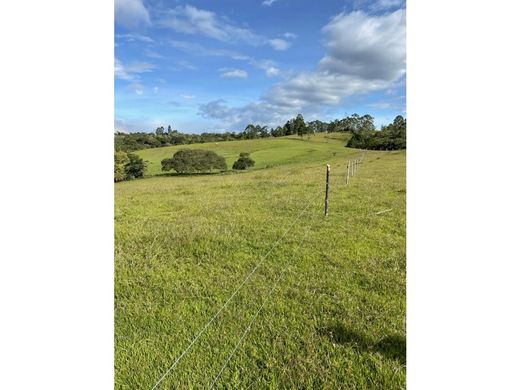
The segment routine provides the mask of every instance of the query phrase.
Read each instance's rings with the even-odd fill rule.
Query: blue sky
[[[405,3],[401,0],[316,1],[312,0],[237,0],[202,1],[148,0],[115,0],[115,129],[125,131],[154,131],[156,127],[170,125],[175,129],[186,132],[221,131],[241,131],[249,123],[273,126],[281,125],[301,112],[306,120],[318,119],[327,121],[355,113],[373,115],[377,125],[390,122],[396,115],[405,115],[406,48],[405,37]]]

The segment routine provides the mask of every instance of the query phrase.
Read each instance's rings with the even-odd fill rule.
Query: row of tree
[[[253,139],[294,135],[305,136],[321,132],[349,132],[353,134],[354,144],[365,145],[369,148],[382,148],[386,145],[390,145],[394,148],[405,148],[405,137],[392,135],[395,131],[395,123],[383,127],[376,133],[373,116],[355,114],[329,122],[323,122],[318,120],[306,122],[300,113],[294,118],[288,120],[284,125],[269,129],[265,126],[250,124],[241,132],[234,132],[190,134],[182,133],[177,130],[173,130],[170,125],[165,131],[164,127],[158,127],[154,133],[139,132],[130,134],[119,132],[115,133],[115,150],[129,152],[144,149],[164,146],[227,141],[234,140]],[[404,118],[404,133],[406,129],[406,122]],[[368,142],[369,137],[372,141]],[[394,141],[390,142],[391,137]]]

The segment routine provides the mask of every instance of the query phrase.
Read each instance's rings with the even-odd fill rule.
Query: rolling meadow
[[[406,387],[406,244],[406,151],[367,151],[345,148],[345,137],[338,134],[318,134],[309,138],[287,137],[189,145],[193,148],[212,150],[226,158],[229,171],[217,174],[180,175],[160,173],[160,160],[172,156],[179,146],[141,150],[137,152],[148,164],[147,178],[117,183],[115,187],[115,385],[117,389],[280,388],[297,389],[398,389]],[[240,152],[249,152],[256,163],[253,169],[241,172],[230,171],[230,167]],[[325,166],[331,164],[330,210],[324,218]],[[363,156],[363,162],[347,186],[345,179],[347,162]]]

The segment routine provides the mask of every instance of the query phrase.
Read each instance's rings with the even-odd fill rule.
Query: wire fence
[[[261,305],[247,326],[244,330],[240,338],[229,355],[218,373],[215,377],[210,385],[210,389],[213,389],[215,385],[229,363],[231,359],[234,355],[242,342],[250,331],[255,321],[262,310],[270,299],[292,262],[287,261],[287,263],[280,273],[266,297],[263,300]],[[308,234],[313,223],[308,228],[297,246],[293,252],[293,254],[297,253]]]
[[[194,337],[187,347],[183,351],[175,360],[159,379],[152,388],[152,390],[156,389],[159,385],[175,368],[181,360],[192,348],[199,339],[209,327],[219,316],[223,310],[224,310],[237,294],[256,272],[258,269],[265,261],[269,255],[289,233],[296,223],[303,215],[308,210],[311,205],[310,201],[306,201],[306,205],[294,219],[289,226],[279,238],[272,244],[267,252],[262,256],[258,262],[244,279],[219,309],[205,324]]]
[[[245,285],[251,278],[272,252],[285,238],[294,226],[309,209],[312,204],[310,201],[313,197],[311,194],[305,202],[306,206],[300,211],[292,221],[289,226],[278,239],[274,242],[237,287],[209,320],[203,325],[190,342],[157,381],[151,389],[154,390],[173,372],[179,363],[189,352],[201,337]],[[251,330],[254,324],[261,312],[276,290],[291,264],[288,260],[287,262],[275,280],[268,293],[248,324],[244,329],[239,339],[229,354],[218,372],[212,381],[209,387],[213,389],[238,349]],[[346,170],[345,179],[347,186],[350,180],[359,170],[363,162],[366,153],[364,150],[359,157],[353,160],[348,161]],[[314,222],[308,225],[306,232],[293,252],[293,255],[297,253],[309,233],[311,226],[314,226],[317,218],[315,218]],[[386,212],[391,210],[384,210],[380,213]],[[291,176],[288,173],[286,177]]]

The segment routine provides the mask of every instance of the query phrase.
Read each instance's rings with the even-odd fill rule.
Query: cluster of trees
[[[114,155],[114,181],[116,182],[138,178],[143,177],[146,165],[142,158],[137,155],[132,153],[128,153],[121,151],[116,151]]]
[[[352,136],[346,146],[349,147],[376,150],[389,150],[406,149],[406,120],[402,116],[398,115],[391,124],[381,127],[381,130],[376,131],[374,126],[366,128],[362,127],[351,130]]]
[[[224,157],[220,156],[213,151],[197,149],[180,149],[170,158],[163,159],[161,162],[162,167],[162,171],[171,171],[172,169],[178,173],[188,174],[199,173],[211,173],[215,171],[220,172],[227,170],[227,164]],[[244,170],[255,165],[255,161],[250,156],[250,154],[243,151],[233,165],[233,169],[238,170]]]
[[[250,167],[254,167],[255,161],[250,157],[250,153],[243,152],[239,154],[239,158],[234,163],[232,167],[235,170],[244,170]]]
[[[175,153],[172,158],[163,159],[161,163],[163,171],[171,171],[172,169],[179,173],[193,173],[212,172],[213,170],[222,171],[227,170],[227,164],[224,157],[218,155],[212,151],[197,149],[181,149]]]
[[[301,114],[287,121],[284,125],[269,129],[265,126],[250,124],[241,132],[212,133],[208,132],[197,134],[186,134],[173,129],[170,125],[166,130],[162,127],[157,128],[154,133],[147,133],[141,132],[128,134],[120,132],[115,133],[115,150],[129,152],[137,150],[164,146],[236,140],[253,139],[294,135],[304,136],[322,132],[349,132],[353,134],[353,145],[364,145],[358,147],[377,148],[405,148],[405,141],[406,121],[399,116],[403,120],[398,124],[393,123],[387,126],[382,126],[381,131],[376,131],[373,117],[369,115],[362,115],[354,114],[329,122],[324,122],[317,120],[306,122]]]
[[[199,143],[229,141],[232,140],[245,139],[243,133],[228,132],[222,133],[185,134],[173,129],[169,125],[166,132],[163,127],[158,127],[154,133],[145,133],[143,132],[129,133],[116,132],[114,141],[115,151],[125,151],[129,152],[149,148],[176,145],[182,145]]]
[[[311,122],[307,124],[300,113],[298,116],[286,122],[284,126],[270,129],[266,126],[248,124],[242,132],[232,132],[216,133],[206,132],[199,134],[186,134],[173,129],[169,125],[165,131],[164,127],[158,127],[154,133],[137,132],[131,133],[116,132],[114,141],[115,151],[123,151],[130,152],[143,149],[175,145],[182,145],[200,143],[229,141],[233,140],[254,139],[284,136],[296,134],[302,136],[305,134],[310,134],[327,131],[326,123],[318,121]]]

